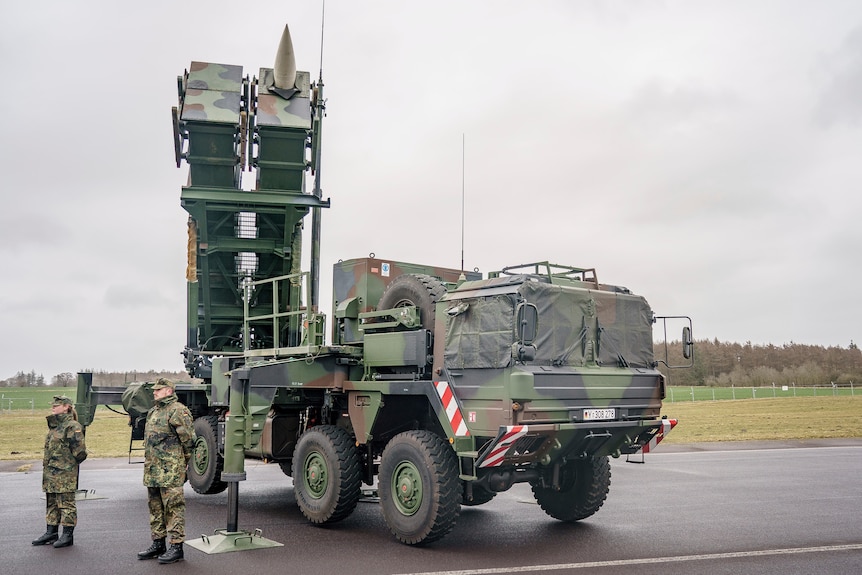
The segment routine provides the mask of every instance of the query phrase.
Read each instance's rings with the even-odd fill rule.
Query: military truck
[[[179,105],[172,110],[176,164],[189,163],[189,184],[181,190],[181,206],[189,213],[187,342],[182,356],[194,383],[179,383],[176,392],[193,413],[197,438],[188,478],[196,493],[210,494],[229,489],[229,503],[235,508],[246,456],[277,463],[292,478],[297,505],[312,524],[323,525],[343,520],[354,510],[366,486],[376,486],[385,523],[398,541],[412,546],[437,541],[453,529],[462,506],[483,505],[516,483],[529,483],[539,505],[551,518],[575,522],[597,513],[610,490],[609,458],[650,451],[677,422],[660,414],[666,385],[653,350],[654,315],[646,300],[623,287],[600,283],[595,270],[541,262],[509,267],[488,274],[370,257],[339,261],[333,265],[332,327],[326,343],[326,318],[318,306],[320,210],[330,207],[320,188],[321,128],[325,110],[322,75],[312,84],[309,72],[297,72],[289,32],[285,27],[274,67],[249,80],[240,66],[195,62],[178,80]],[[151,382],[116,388],[94,386],[90,374],[80,374],[76,407],[83,425],[91,424],[97,404],[123,405],[129,414],[133,439],[142,437],[144,416],[152,401]],[[303,220],[312,212],[310,272],[300,271]],[[685,323],[681,343],[685,357],[692,356],[691,321],[677,316]],[[254,172],[253,189],[242,188],[244,171]],[[229,511],[228,529],[236,530],[236,511]]]

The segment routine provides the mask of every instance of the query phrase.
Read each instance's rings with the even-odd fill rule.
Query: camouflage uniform
[[[77,489],[79,465],[87,456],[82,426],[76,421],[72,413],[61,413],[47,416],[48,430],[44,447],[42,488],[46,495],[47,504],[46,523],[52,525],[75,526],[77,522],[75,495]]]
[[[158,400],[148,413],[145,430],[145,457],[143,483],[148,489],[148,501],[152,539],[156,541],[170,535],[170,543],[183,543],[185,535],[185,505],[183,486],[186,479],[186,467],[191,456],[195,438],[192,418],[188,408],[178,401],[176,395],[172,394]],[[169,382],[161,379],[153,388],[174,386]]]

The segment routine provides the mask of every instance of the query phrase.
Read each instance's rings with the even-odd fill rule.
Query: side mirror
[[[693,343],[691,335],[691,328],[688,326],[684,326],[682,330],[682,351],[684,359],[691,359],[692,355],[693,347]]]
[[[517,309],[517,337],[520,343],[527,346],[532,345],[537,335],[538,321],[538,310],[534,304],[526,303],[521,303]]]
[[[689,368],[693,366],[694,346],[692,335],[692,322],[690,317],[686,316],[654,316],[654,323],[658,324],[656,329],[662,332],[656,335],[661,338],[661,345],[664,349],[664,359],[660,359],[657,352],[655,365],[660,363],[665,365],[668,369]],[[683,327],[682,332],[681,352],[688,364],[682,365],[671,365],[669,358],[669,352],[668,323],[672,329],[677,329],[678,322],[682,323]],[[674,348],[676,343],[674,339]]]

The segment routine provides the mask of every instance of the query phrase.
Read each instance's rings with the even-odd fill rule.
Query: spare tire
[[[445,285],[435,277],[423,274],[406,274],[396,277],[387,287],[380,298],[377,308],[378,310],[393,309],[410,306],[416,306],[419,310],[421,327],[428,330],[434,330],[435,309],[437,301],[447,293]]]

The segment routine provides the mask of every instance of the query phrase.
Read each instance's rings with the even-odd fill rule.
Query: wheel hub
[[[313,498],[318,499],[322,497],[326,492],[328,481],[328,476],[325,461],[321,455],[317,452],[309,454],[305,461],[304,470],[304,478],[309,493]]]
[[[392,489],[395,495],[394,499],[399,512],[405,515],[414,515],[418,510],[422,501],[422,484],[421,477],[417,468],[411,463],[406,461],[399,464],[396,468],[392,480]]]
[[[207,469],[209,457],[208,448],[204,439],[200,437],[198,437],[195,443],[193,454],[193,464],[195,472],[201,475],[205,473]]]

